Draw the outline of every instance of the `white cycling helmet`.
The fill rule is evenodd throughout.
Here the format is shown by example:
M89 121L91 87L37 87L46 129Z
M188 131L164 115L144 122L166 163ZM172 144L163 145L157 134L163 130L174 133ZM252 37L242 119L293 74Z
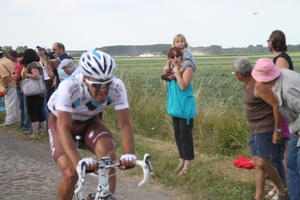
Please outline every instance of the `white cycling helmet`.
M113 77L116 70L116 65L114 59L108 54L104 52L97 50L93 51L90 51L84 52L81 56L79 63L79 67L81 71L82 74L86 77L91 77L97 79L109 79Z

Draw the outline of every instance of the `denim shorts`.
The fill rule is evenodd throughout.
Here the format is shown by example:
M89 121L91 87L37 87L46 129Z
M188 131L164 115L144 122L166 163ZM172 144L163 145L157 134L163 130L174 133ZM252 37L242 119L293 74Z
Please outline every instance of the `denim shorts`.
M260 158L273 158L278 156L279 150L279 145L277 144L273 144L272 142L273 132L271 133L253 134L250 135L250 139L249 144L250 142L250 147L252 156L257 156Z

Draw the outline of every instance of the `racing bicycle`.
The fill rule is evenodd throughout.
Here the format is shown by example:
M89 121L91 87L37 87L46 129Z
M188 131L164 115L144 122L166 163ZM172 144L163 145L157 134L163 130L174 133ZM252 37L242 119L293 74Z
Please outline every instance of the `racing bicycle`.
M108 157L102 157L102 159L97 162L98 169L97 173L90 172L86 172L86 166L84 163L81 167L77 167L77 171L79 178L75 188L74 195L75 200L118 200L115 196L109 192L109 184L108 182L109 176L108 172L109 168L115 168L122 165L120 160L112 160ZM135 164L141 167L143 171L143 180L139 182L137 186L140 187L147 183L148 179L149 179L150 175L154 178L154 174L152 165L150 161L150 155L145 153L143 160L136 160ZM86 174L90 175L98 178L98 185L95 192L87 195L84 190L85 188Z

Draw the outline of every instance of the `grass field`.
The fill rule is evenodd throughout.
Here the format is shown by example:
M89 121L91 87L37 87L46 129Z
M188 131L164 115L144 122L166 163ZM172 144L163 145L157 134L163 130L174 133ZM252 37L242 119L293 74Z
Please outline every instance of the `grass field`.
M207 106L213 106L216 104L225 104L231 107L231 103L242 105L240 99L242 93L241 89L243 88L242 84L236 80L236 79L231 73L233 60L241 55L230 55L226 56L211 56L195 57L197 65L197 69L195 73L195 77L193 81L195 93L199 99L200 105ZM117 76L129 76L135 79L138 84L141 84L151 92L155 94L161 89L161 83L160 76L166 63L166 57L159 57L141 58L135 57L133 58L116 58L117 68ZM295 53L291 55L296 70L300 71L300 53ZM266 55L246 55L255 65L255 61L259 58L265 57L272 58L271 54Z
M173 173L179 160L173 135L173 129L170 116L167 115L165 106L166 94L163 90L160 76L166 63L166 57L136 58L115 58L117 65L117 76L123 80L126 86L131 110L131 115L136 137L136 153L140 159L144 153L150 153L157 179L150 184L161 184L166 188L179 193L178 199L190 199L205 200L250 199L255 191L252 171L232 167L234 158L241 156L251 156L248 145L249 131L247 121L244 114L242 98L243 86L232 73L232 61L240 55L223 56L210 56L196 57L197 67L193 82L197 104L197 114L194 120L194 127L193 131L195 151L194 167L184 176L179 177ZM118 156L122 154L118 126L112 106L103 112L103 121L113 131L117 144ZM290 54L296 71L300 72L300 53ZM271 54L266 55L247 55L254 64L258 58L267 57L271 58ZM127 174L137 175L134 170L128 170ZM1 112L0 117L3 122L5 113Z

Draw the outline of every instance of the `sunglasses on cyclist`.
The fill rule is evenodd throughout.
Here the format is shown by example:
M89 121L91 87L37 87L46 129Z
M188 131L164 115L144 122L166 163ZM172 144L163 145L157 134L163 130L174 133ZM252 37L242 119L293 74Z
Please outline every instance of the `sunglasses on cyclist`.
M171 59L174 59L176 57L177 58L181 56L178 54L170 56Z
M90 85L95 88L101 89L102 88L107 88L111 85L112 81L112 79L109 80L105 82L103 82L89 81L86 77L85 81Z

